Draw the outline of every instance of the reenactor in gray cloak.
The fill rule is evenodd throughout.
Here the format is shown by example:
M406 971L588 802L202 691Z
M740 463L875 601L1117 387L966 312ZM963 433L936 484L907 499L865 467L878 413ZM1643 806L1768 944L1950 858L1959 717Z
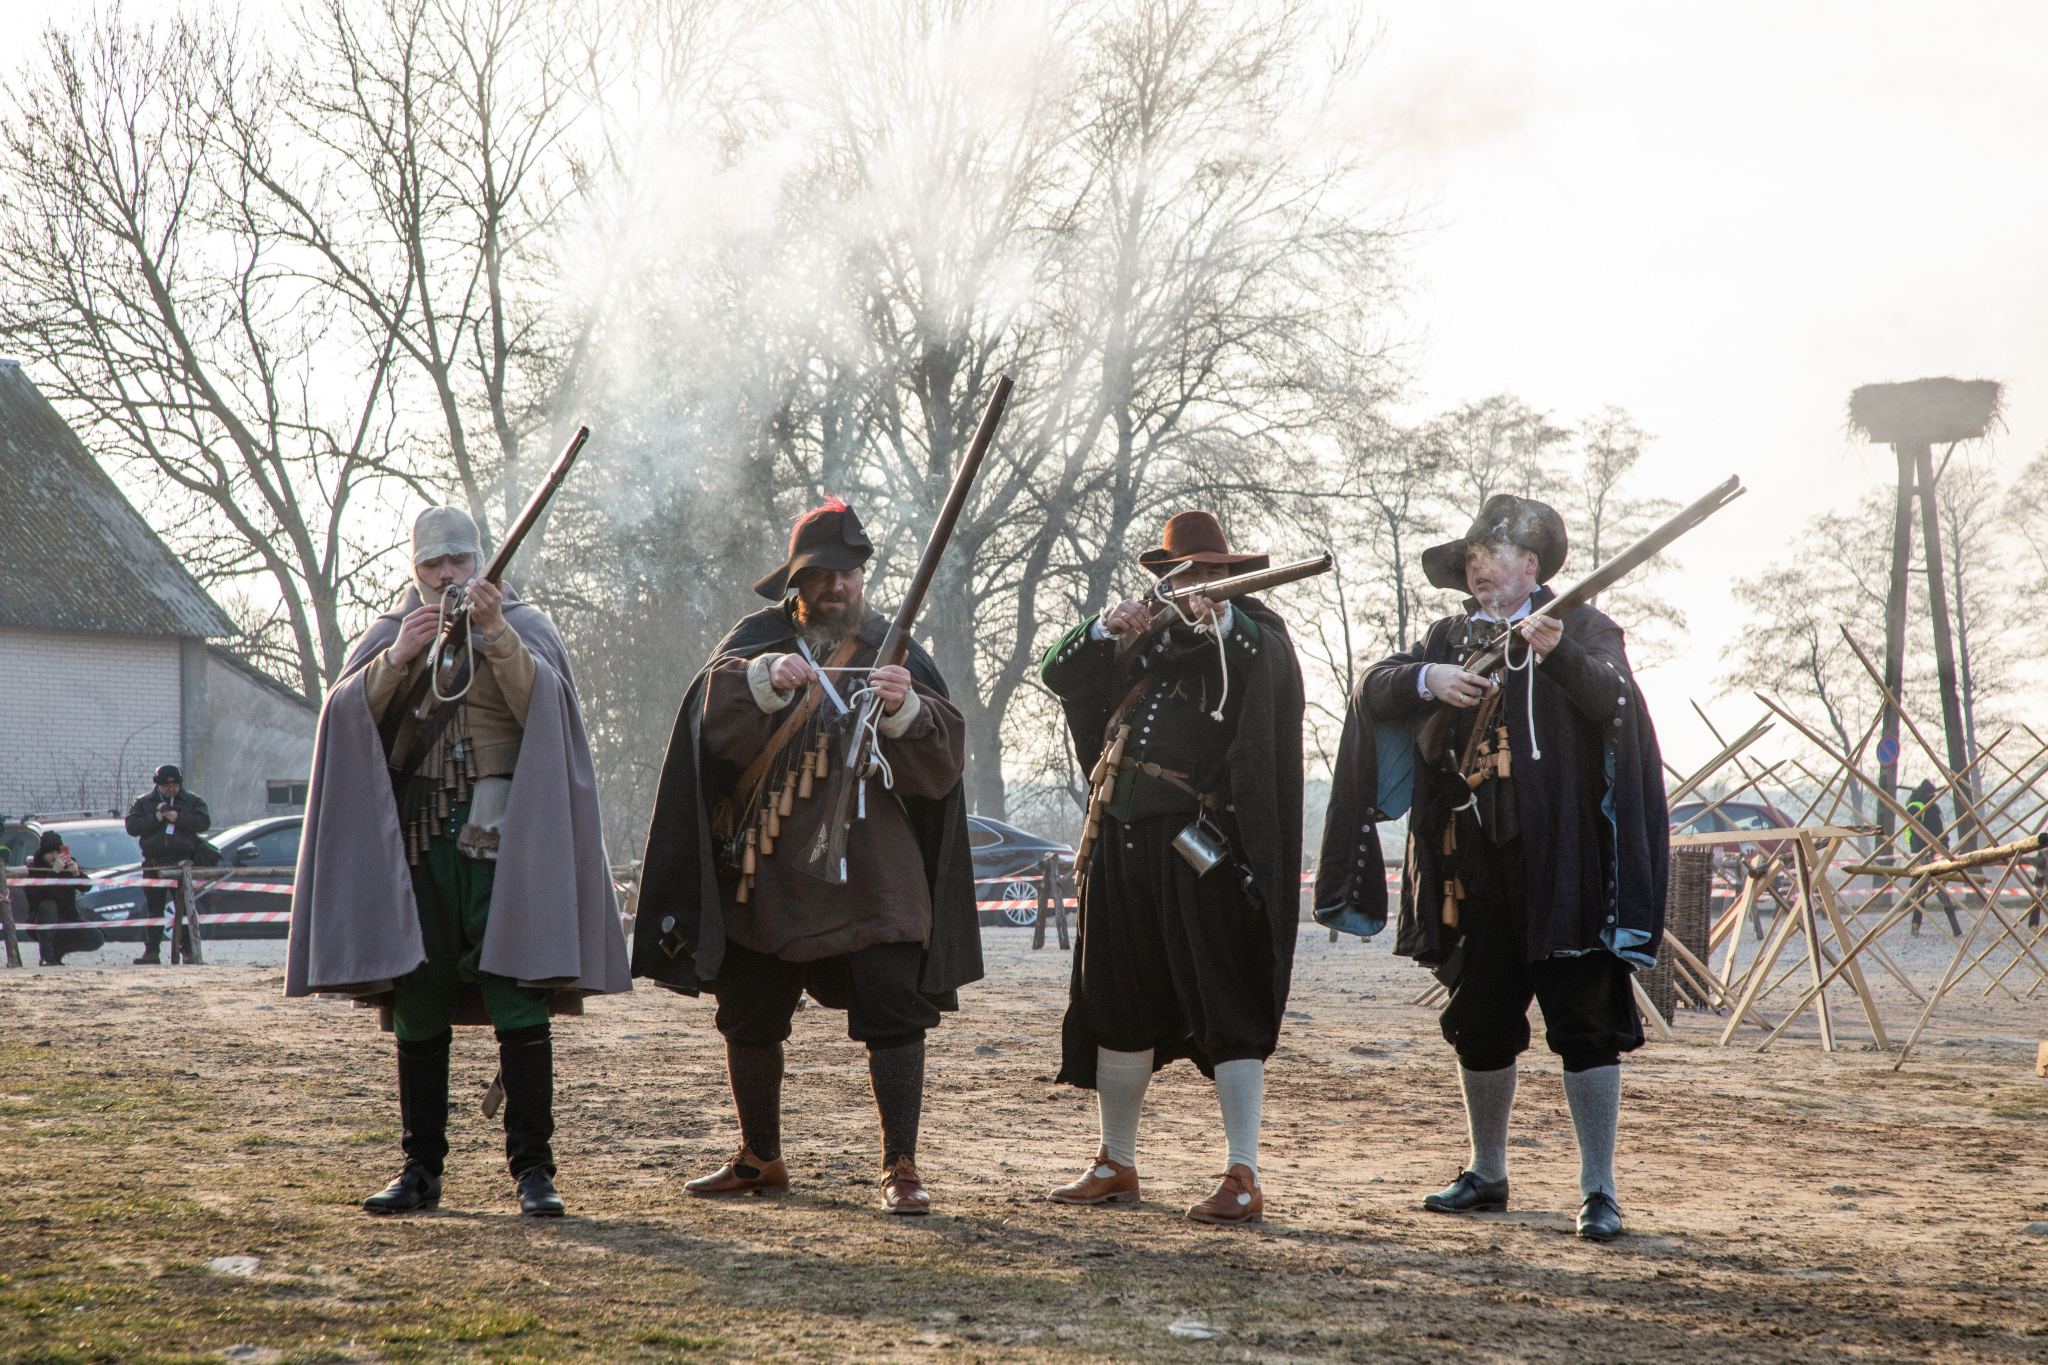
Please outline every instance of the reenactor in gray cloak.
M460 508L432 508L416 519L413 537L414 585L358 641L322 710L293 899L286 995L344 994L380 1008L385 1028L396 1032L404 1167L388 1187L364 1202L372 1213L436 1208L442 1192L453 1025L493 1025L498 1043L508 1162L523 1213L557 1217L565 1208L554 1188L551 1013L580 1013L583 995L630 990L627 954L601 830L593 768L566 653L548 616L480 576L477 526ZM468 608L474 655L443 654L433 685L411 715L392 717L433 660L446 591L460 587ZM440 701L458 697L455 710L415 773L398 789L391 765Z

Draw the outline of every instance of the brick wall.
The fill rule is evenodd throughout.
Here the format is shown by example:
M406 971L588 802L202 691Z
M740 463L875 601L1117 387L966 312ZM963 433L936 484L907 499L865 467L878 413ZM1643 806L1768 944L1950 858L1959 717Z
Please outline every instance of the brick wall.
M182 745L180 655L178 639L0 627L0 812L121 807L148 786L157 764L180 761Z

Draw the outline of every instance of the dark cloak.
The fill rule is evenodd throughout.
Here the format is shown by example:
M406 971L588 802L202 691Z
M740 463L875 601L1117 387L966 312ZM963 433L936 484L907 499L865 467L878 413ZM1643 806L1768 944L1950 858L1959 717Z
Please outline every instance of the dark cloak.
M1534 671L1534 716L1540 762L1530 750L1529 679L1521 672L1505 674L1502 716L1513 756L1512 778L1529 880L1529 961L1605 948L1640 966L1654 961L1664 924L1669 845L1662 761L1651 718L1627 660L1622 628L1596 608L1583 605L1565 616L1561 643ZM1410 833L1403 865L1400 916L1394 952L1432 966L1446 963L1458 942L1442 923L1444 825L1467 794L1463 782L1437 766L1420 763L1413 739L1436 704L1417 695L1417 676L1428 664L1452 662L1476 603L1468 599L1463 613L1435 621L1422 642L1365 670L1354 691L1335 768L1315 897L1317 919L1352 932L1376 933L1386 920L1384 883L1377 857L1358 867L1361 828L1410 810ZM1556 595L1545 586L1531 600L1538 607ZM1400 777L1413 773L1412 805Z
M718 646L685 693L666 754L647 839L633 947L632 972L693 997L718 975L726 950L725 901L734 891L738 874L720 866L710 825L711 811L739 783L740 768L721 761L701 762L700 730L710 672L720 661L796 650L797 630L786 606L777 605L744 617ZM983 966L963 789L958 783L944 799L902 798L924 858L932 906L931 934L920 976L919 990L943 1010L957 1010L957 987L982 978ZM931 656L912 640L905 665L917 683L943 696L950 694ZM878 649L891 623L871 610L858 633L865 644ZM685 949L673 956L660 946L671 922Z
M1303 785L1302 748L1304 689L1285 621L1254 597L1231 599L1258 627L1262 646L1248 672L1248 684L1235 736L1226 755L1230 803L1235 806L1239 852L1252 872L1263 905L1272 947L1271 1001L1276 1032L1287 1004L1295 942L1299 931ZM1062 702L1081 771L1092 771L1101 753L1109 720L1122 695L1120 688L1116 691ZM1063 1059L1057 1081L1090 1089L1096 1085L1096 1040L1081 1021L1079 1009L1069 1008L1063 1028ZM1189 1052L1174 1054L1154 1048L1154 1070L1188 1054L1208 1076L1214 1073L1206 1059ZM1070 991L1080 991L1080 954L1076 952ZM1268 640L1286 647L1263 647ZM1085 894L1080 914L1088 914Z

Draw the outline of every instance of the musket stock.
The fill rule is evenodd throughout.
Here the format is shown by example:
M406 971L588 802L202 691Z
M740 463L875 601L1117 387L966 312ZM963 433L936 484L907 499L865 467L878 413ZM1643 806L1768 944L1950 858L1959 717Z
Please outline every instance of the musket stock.
M999 379L932 530L913 577L876 657L877 666L898 664L906 657L916 617L1000 422L1014 384L1006 374ZM857 793L863 798L880 700L870 691L855 712L845 758L830 774L825 816L808 850L803 866L809 874L836 886L848 881L847 846Z
M1531 613L1531 617L1549 616L1560 619L1599 595L1664 550L1669 545L1746 492L1738 476L1731 477ZM1427 717L1416 740L1424 761L1435 762L1441 755L1458 708L1440 702ZM1505 661L1508 646L1504 634L1502 643L1480 652L1462 665L1468 671L1486 676L1496 673Z

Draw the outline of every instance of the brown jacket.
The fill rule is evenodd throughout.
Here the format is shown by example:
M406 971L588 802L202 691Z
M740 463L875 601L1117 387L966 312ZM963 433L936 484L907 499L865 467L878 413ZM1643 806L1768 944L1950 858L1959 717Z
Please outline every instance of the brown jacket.
M476 752L478 777L509 776L514 773L532 696L536 669L534 657L516 630L504 627L490 643L477 645L474 680L462 703L464 720ZM430 663L432 647L422 650L403 673L389 665L387 653L378 653L364 671L366 697L372 716L382 718L396 697L407 691ZM445 730L419 771L430 774L440 771L442 747L450 740ZM420 703L423 716L436 705L430 692Z
M810 961L888 942L929 943L932 895L917 833L898 797L937 799L947 796L959 783L965 762L964 722L951 701L918 684L913 697L881 726L880 751L893 773L894 789L884 789L878 776L867 783L866 819L854 821L848 844L849 881L837 887L808 875L799 858L825 817L823 788L809 800L795 802L772 855L758 859L755 885L747 904L725 898L726 935L743 946L791 961ZM766 654L751 660L724 658L711 668L701 735L707 756L745 768L768 742L793 696L775 693L764 678L778 655ZM853 655L851 666L870 665L876 650L864 645ZM789 762L779 762L771 771L778 778ZM794 746L785 753L793 762L802 752Z

